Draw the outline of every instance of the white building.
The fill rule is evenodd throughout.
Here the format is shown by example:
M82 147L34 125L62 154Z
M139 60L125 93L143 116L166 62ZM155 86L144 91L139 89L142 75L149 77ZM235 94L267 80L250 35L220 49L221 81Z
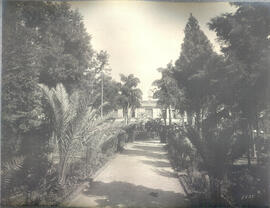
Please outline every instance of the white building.
M134 119L144 119L142 118L149 119L156 119L158 118L163 119L163 115L165 114L164 110L159 107L157 103L157 100L151 99L147 99L149 100L143 100L140 107L133 110L129 109L129 117L131 120ZM173 109L171 109L171 114L172 122L174 123L178 123L182 121L185 122L185 118L181 120L181 116ZM123 109L118 109L117 115L118 119L124 119ZM167 109L167 123L169 120L169 109Z

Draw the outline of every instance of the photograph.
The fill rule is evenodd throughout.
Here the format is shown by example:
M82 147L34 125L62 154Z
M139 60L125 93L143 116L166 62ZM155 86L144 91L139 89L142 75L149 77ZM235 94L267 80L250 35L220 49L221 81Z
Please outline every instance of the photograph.
M85 208L270 208L270 2L262 0L252 1L162 0L0 0L1 26L0 73L1 174L0 205L4 208L37 207Z

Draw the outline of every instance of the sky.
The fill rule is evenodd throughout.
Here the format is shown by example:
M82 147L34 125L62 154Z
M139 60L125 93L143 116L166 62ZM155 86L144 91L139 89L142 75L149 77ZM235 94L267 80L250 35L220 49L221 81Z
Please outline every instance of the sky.
M208 29L207 24L212 18L227 12L234 12L235 8L224 2L196 3L165 2L155 1L138 1L124 0L120 1L106 0L101 1L82 1L70 2L73 9L78 9L82 16L87 31L92 37L91 44L96 51L105 50L109 53L109 60L112 77L119 82L119 74L121 73L126 75L133 74L141 80L139 86L143 93L143 98L147 99L154 80L159 79L161 76L157 69L161 67L165 67L171 61L175 62L180 55L182 42L184 37L184 29L190 13L198 20L201 28L207 36L213 45L215 51L219 52L219 46L214 32Z

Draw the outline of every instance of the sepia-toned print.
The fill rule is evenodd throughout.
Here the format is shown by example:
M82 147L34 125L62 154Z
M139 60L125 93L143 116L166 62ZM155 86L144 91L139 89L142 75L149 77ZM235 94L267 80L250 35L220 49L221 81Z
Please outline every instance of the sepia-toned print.
M238 208L243 207L270 208L270 10L270 2L195 2L148 0L35 1L13 0L3 0L2 5L1 142L1 207L19 207L23 206L44 207L164 208L227 207Z

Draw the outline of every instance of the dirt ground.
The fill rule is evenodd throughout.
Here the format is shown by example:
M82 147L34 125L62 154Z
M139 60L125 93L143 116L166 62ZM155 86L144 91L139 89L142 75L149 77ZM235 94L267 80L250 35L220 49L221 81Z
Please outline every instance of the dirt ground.
M96 177L89 188L85 189L77 195L77 196L67 203L68 206L73 207L157 207L184 207L187 202L184 196L184 192L178 180L175 176L166 155L163 145L158 142L160 141L151 140L149 141L140 141L128 144L123 152L110 161L100 173Z

